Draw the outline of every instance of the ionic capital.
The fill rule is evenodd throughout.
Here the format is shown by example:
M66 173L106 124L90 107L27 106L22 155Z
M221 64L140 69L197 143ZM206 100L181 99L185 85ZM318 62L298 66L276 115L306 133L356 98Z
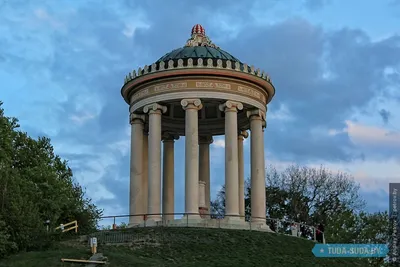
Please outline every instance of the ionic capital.
M222 111L227 112L236 112L243 109L243 105L242 103L228 100L224 103L219 105L219 109Z
M250 120L254 119L258 119L264 121L265 121L266 117L266 115L264 111L260 109L254 109L252 110L248 110L247 112L247 116Z
M248 138L249 135L247 131L245 130L241 131L239 131L238 135L238 139L243 140L247 138Z
M166 112L168 107L160 105L157 103L153 103L148 105L147 105L143 108L143 112L146 113L152 114L153 113L157 113L161 114Z
M174 142L174 141L179 139L179 135L173 133L167 132L163 132L162 137L162 141L165 142Z
M145 115L141 114L131 113L130 112L129 121L131 125L134 124L144 124L145 120Z
M194 109L199 110L202 108L202 104L200 99L183 99L182 101L181 99L181 104L184 110L190 109Z
M199 144L209 144L213 143L213 137L209 135L210 136L199 136Z

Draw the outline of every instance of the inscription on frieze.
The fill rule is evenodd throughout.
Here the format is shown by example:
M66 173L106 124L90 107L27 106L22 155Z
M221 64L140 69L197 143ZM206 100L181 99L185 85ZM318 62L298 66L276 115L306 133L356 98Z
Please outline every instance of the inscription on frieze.
M148 95L149 93L149 89L147 88L145 89L144 89L140 91L133 95L133 99L136 99L141 98Z
M257 91L253 89L247 87L239 86L238 87L238 91L242 93L244 93L248 95L254 96L258 98L260 98L261 94Z
M201 88L214 88L227 89L231 89L231 85L229 84L224 83L208 82L196 82L196 87Z
M159 92L172 89L186 88L187 86L187 82L182 82L178 83L174 83L164 84L154 86L154 92Z
M229 91L233 93L237 93L249 96L256 99L266 102L266 96L262 93L255 89L246 86L242 86L234 83L232 84L222 82L202 81L196 81L190 81L171 83L160 84L156 85L146 88L144 88L137 92L132 96L131 101L134 101L154 95L166 93L170 92L179 91L183 89L188 90L196 90L196 88L210 89L214 89L218 91Z

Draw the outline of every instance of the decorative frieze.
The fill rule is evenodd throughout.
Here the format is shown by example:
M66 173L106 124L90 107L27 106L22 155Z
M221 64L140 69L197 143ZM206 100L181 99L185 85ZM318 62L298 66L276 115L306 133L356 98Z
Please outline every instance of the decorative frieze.
M231 89L231 85L226 83L208 82L196 82L196 87L199 88L216 88L227 89Z
M143 98L151 96L158 94L183 90L188 89L192 89L211 90L220 91L231 92L235 94L240 94L245 95L258 100L264 103L266 102L266 95L261 91L250 87L235 83L231 83L206 80L189 80L180 82L159 84L143 88L137 92L131 97L131 101L137 101Z

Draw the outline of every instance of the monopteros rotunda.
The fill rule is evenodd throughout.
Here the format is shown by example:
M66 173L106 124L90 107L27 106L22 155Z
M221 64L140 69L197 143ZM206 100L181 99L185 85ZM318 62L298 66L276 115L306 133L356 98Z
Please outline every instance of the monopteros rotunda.
M191 36L184 47L171 51L152 64L129 73L121 90L124 100L129 104L131 131L130 194L130 225L139 225L143 223L174 222L174 141L185 135L185 212L191 220L211 220L204 215L210 210L210 152L209 147L213 140L213 136L225 135L225 186L226 193L225 216L227 222L239 223L244 220L245 211L244 194L244 168L243 141L248 135L250 129L251 199L251 222L257 225L265 225L266 210L265 205L265 185L264 134L267 106L275 94L275 89L269 77L265 72L243 63L211 42L201 25L195 25L192 29ZM163 156L160 152L163 143Z

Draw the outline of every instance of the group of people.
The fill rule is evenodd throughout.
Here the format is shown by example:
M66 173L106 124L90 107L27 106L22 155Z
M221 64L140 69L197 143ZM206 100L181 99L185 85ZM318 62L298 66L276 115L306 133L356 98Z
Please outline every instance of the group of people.
M313 233L311 229L304 224L299 224L293 223L290 228L291 233L292 235L309 239L313 239ZM315 237L316 237L316 241L320 243L324 243L324 227L322 223L320 223L317 227Z
M307 223L294 223L290 225L290 229L291 235L308 239L314 239L314 234L312 229L305 224ZM317 242L322 243L324 243L324 226L321 222L316 228L315 238ZM278 231L279 233L279 229L283 229L281 230L286 231L288 230L287 225L286 227L279 221L271 221L270 228L274 232Z

